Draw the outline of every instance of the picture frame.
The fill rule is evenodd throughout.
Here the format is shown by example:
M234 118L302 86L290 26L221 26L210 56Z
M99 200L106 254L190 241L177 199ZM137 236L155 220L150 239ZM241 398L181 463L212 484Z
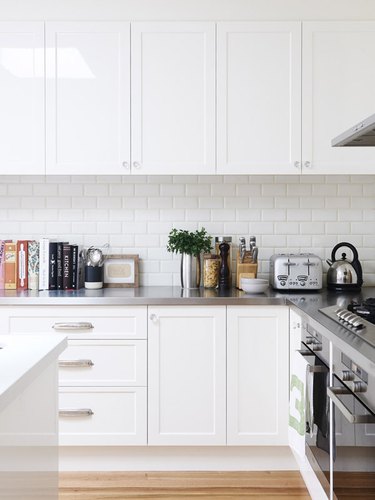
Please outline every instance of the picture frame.
M115 254L113 255L107 255L103 265L104 269L103 286L106 288L134 288L139 286L139 254L129 255Z

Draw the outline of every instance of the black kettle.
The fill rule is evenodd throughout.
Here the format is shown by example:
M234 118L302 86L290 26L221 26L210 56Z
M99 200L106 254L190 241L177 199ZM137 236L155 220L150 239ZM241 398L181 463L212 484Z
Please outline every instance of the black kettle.
M346 290L360 290L363 283L362 268L358 258L358 253L356 248L351 244L347 242L341 242L334 247L331 255L331 259L326 261L330 267L327 274L327 288L331 290L345 291ZM340 260L336 260L336 251L342 247L347 247L353 252L353 259L351 262L346 259L346 253L343 252Z

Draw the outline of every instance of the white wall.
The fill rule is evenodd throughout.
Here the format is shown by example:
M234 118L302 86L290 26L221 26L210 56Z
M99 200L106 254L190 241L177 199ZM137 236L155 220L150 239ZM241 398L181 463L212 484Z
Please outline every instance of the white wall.
M167 234L172 227L194 230L204 226L211 235L231 235L236 245L240 236L256 235L260 250L260 274L267 277L269 257L274 253L285 251L313 251L323 258L329 257L332 247L338 242L347 240L357 246L364 271L365 285L375 285L375 176L200 176L68 177L0 176L0 238L38 238L43 235L88 246L110 243L112 253L138 253L141 258L141 285L179 285L179 256L173 256L166 251Z

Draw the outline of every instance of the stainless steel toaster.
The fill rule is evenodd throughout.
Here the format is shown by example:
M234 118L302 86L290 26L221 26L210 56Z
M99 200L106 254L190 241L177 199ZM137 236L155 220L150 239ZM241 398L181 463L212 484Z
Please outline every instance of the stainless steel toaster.
M310 253L302 253L298 254L275 254L270 257L270 283L273 288L279 290L318 290L322 288L322 261L317 255Z

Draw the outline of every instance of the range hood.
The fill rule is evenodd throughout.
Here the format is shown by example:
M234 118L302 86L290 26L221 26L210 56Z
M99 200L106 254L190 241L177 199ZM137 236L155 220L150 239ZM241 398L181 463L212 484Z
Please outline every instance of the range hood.
M362 121L356 125L333 139L331 143L333 147L340 147L347 146L356 147L375 146L375 114L374 114Z

